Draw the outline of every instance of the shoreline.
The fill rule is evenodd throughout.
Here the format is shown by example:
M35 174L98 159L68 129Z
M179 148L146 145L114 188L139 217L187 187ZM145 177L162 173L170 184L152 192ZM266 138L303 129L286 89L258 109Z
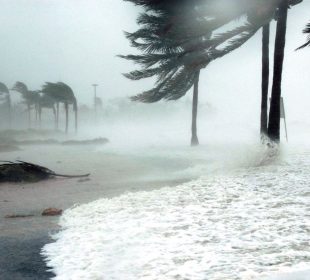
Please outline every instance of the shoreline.
M33 217L17 218L5 218L3 214L5 210L1 207L1 222L0 246L2 252L8 252L0 254L0 279L23 280L21 279L42 280L51 279L54 275L49 269L40 253L43 246L54 241L50 235L61 229L58 224L59 217L42 217L39 213L39 209L33 209L32 213L36 213ZM185 180L164 181L145 183L136 183L134 188L132 184L118 186L114 194L107 194L107 196L97 196L97 199L91 199L79 200L79 204L91 202L104 197L111 198L120 195L129 191L133 192L146 190L142 185L148 184L148 190L152 190L167 186L172 187L187 181ZM66 210L75 204L69 204L62 210ZM21 209L17 209L17 212L21 213ZM92 194L96 197L96 192ZM1 201L1 206L4 205Z

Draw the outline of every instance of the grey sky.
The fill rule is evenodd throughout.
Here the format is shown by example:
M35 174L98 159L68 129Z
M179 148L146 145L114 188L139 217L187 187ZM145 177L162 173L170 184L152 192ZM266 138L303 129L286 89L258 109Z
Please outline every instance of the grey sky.
M0 55L1 67L1 81L10 86L17 80L23 81L32 89L37 89L46 81L56 81L61 80L68 83L75 91L81 102L90 104L92 100L92 89L90 85L95 82L100 84L99 93L104 99L110 99L114 97L126 97L152 86L151 82L134 82L126 80L120 73L135 69L135 65L117 58L116 54L125 54L133 52L123 35L123 30L135 30L135 23L137 8L130 3L119 0L0 0L1 6L0 31L1 35ZM260 32L241 48L228 56L212 63L202 74L200 100L210 102L224 111L229 111L243 116L258 108L260 93L260 85L261 37ZM284 95L287 100L298 105L289 108L294 115L300 111L298 104L302 106L306 105L305 114L310 103L310 48L299 52L293 50L306 40L301 31L310 18L310 0L304 0L304 3L290 10L287 43L284 79ZM247 106L240 112L240 105L246 102Z

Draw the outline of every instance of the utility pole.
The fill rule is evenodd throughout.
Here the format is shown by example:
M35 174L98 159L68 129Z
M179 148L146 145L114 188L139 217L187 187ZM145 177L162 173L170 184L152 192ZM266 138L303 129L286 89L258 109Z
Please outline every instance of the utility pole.
M94 88L94 104L95 116L95 120L97 120L97 94L96 89L98 85L99 84L92 84L92 85Z

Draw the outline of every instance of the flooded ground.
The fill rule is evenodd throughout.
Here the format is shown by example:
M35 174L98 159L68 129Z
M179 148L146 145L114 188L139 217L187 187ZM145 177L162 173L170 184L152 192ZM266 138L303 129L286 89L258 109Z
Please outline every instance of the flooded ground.
M0 244L3 251L9 251L11 255L2 254L0 275L14 279L50 279L54 274L48 272L43 260L44 257L58 279L167 279L262 279L293 272L289 279L307 279L307 274L300 272L309 268L309 171L310 149L306 143L283 144L280 151L271 152L253 140L238 141L232 137L229 142L218 135L217 141L213 138L204 145L193 149L182 142L187 138L165 131L160 135L146 137L148 141L135 143L135 127L127 128L110 134L110 143L103 145L66 146L58 145L24 145L17 151L0 153L3 160L24 160L43 165L59 173L72 174L92 173L89 179L55 179L33 184L2 184L0 190L0 205L1 219ZM61 218L59 227L57 218L40 217L42 210L49 207L68 209ZM4 215L29 214L35 216L23 219L5 219ZM161 136L168 135L184 140L175 142ZM94 137L106 135L102 132ZM54 243L50 238L51 234L55 239ZM40 253L42 248L44 253L41 258Z
M203 163L184 169L185 173L199 170L206 174L200 178L174 187L166 187L158 190L130 193L111 199L103 199L68 210L60 220L62 231L54 237L56 242L44 247L44 254L58 279L154 279L210 279L214 280L227 279L261 279L265 277L274 277L279 273L303 270L309 268L310 262L309 237L309 204L310 200L309 175L310 149L293 149L288 146L280 151L280 155L273 155L268 158L265 150L253 150L251 155L238 160L239 167L219 169L208 172L208 168L203 170ZM200 155L205 151L201 148ZM245 161L249 166L244 167Z

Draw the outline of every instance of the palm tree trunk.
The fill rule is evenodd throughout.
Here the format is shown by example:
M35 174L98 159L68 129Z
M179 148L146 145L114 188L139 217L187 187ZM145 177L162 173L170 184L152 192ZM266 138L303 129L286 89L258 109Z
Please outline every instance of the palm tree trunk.
M35 127L37 127L38 123L38 119L39 111L36 105L34 105L35 115Z
M10 130L12 127L12 105L10 95L8 97L8 111L9 125Z
M195 146L199 145L199 141L197 135L197 121L198 103L198 92L199 80L200 70L199 72L198 70L197 75L194 85L193 94L192 113L192 131L191 146Z
M40 105L38 108L39 125L39 129L41 129L41 120L42 108Z
M31 105L27 104L28 118L28 129L32 128L31 127L31 113L30 110L31 112L30 106Z
M56 130L58 130L59 126L59 102L57 102L56 105Z
M54 118L54 128L56 131L57 127L57 113L55 107L55 105L52 106L52 107Z
M75 133L77 133L78 129L78 109L76 106L75 111Z
M279 15L277 25L276 38L275 42L274 65L273 83L271 101L269 117L268 134L269 138L273 141L278 142L280 141L280 113L281 91L282 77L284 57L285 45L287 24L288 4L288 0L282 0L279 6Z
M264 139L264 136L266 136L268 132L268 100L269 78L269 45L270 29L270 25L269 23L262 27L262 82L262 90L261 95L262 93L261 106L261 120L260 127L261 139Z
M68 127L69 119L68 108L68 104L66 101L65 105L65 109L66 119L65 128L65 132L68 133Z

